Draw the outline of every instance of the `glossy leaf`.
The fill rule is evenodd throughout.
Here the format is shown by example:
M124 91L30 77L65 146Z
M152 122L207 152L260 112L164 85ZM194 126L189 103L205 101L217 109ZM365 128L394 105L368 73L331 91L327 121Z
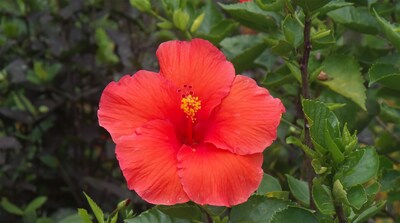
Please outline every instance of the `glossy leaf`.
M96 41L98 46L98 50L96 56L99 62L102 62L110 64L114 64L118 62L120 60L114 52L115 47L115 43L113 42L112 41L104 29L100 28L97 28L95 32Z
M222 15L218 9L215 2L211 0L207 0L204 9L204 18L198 30L198 32L200 32L208 34L211 32L212 28L222 20L223 20L223 16Z
M400 33L398 32L398 28L395 27L383 18L379 16L377 12L373 9L376 19L377 20L379 25L386 37L393 45L397 50L400 50ZM397 32L396 30L397 28Z
M316 206L320 212L326 215L331 215L335 214L335 209L332 195L330 190L326 185L322 185L319 183L314 182L312 189L313 199Z
M265 194L269 192L279 191L283 191L282 190L281 186L278 180L274 177L268 174L264 173L261 183L257 190L256 194L260 194L261 195Z
M12 214L18 215L22 215L21 216L24 214L23 210L14 204L7 200L9 199L6 198L2 198L1 203L0 203L3 208L3 209Z
M381 191L386 192L395 190L399 188L400 188L400 172L399 170L385 169L382 174L382 179L381 177L380 182L382 186Z
M35 211L41 207L47 200L47 197L43 196L41 196L36 198L28 204L24 211L24 212L28 212Z
M295 48L299 47L302 44L303 40L303 28L302 26L297 19L294 18L290 15L288 15L283 22L282 27L285 38L287 42L288 42Z
M167 215L174 218L185 219L191 220L202 221L202 213L200 209L197 205L188 203L184 204L179 204L171 206L158 206L157 209Z
M226 4L220 4L221 7L234 18L239 22L244 25L250 28L261 31L267 31L276 28L279 17L279 15L273 12L266 12L259 8L255 2L244 2L246 3Z
M318 154L313 150L306 145L302 143L300 139L293 136L289 136L286 140L286 143L289 144L293 144L297 146L303 150L310 158L314 158L318 157Z
M284 6L285 4L285 0L255 0L255 1L260 8L267 11L277 11L281 10Z
M353 5L353 3L347 2L346 2L343 0L334 0L336 1L331 1L327 4L318 10L319 14L323 15L331 11L345 7Z
M87 210L82 208L78 208L78 213L81 219L82 220L86 223L92 223L91 218L90 220L90 216L87 211Z
M303 8L303 10L309 13L316 11L320 8L329 3L331 1L329 0L294 0L294 2L302 8Z
M336 143L334 139L335 135L335 131L327 121L325 121L324 136L326 148L330 153L335 163L341 163L344 159L345 158L343 153ZM337 136L337 131L336 134Z
M341 103L346 105L343 107L334 109L333 112L336 116L341 121L342 125L347 123L348 130L353 133L355 131L360 132L365 129L374 117L380 113L380 106L377 102L373 95L369 94L366 101L366 105L367 111L363 110L361 107L351 100L339 94L328 89L324 89L321 93L320 98L321 101L332 103Z
M326 14L336 22L342 24L347 27L354 30L362 33L371 34L377 34L379 28L377 23L373 16L369 13L368 8L364 7L360 7L348 6L350 7L345 7L332 11L331 11Z
M356 185L349 190L347 194L347 197L351 206L358 210L367 202L367 195L365 190L363 186L360 185Z
M104 214L103 212L97 204L84 192L84 194L94 214L96 218L99 223L104 223Z
M250 197L248 201L242 204L233 207L231 211L230 222L235 223L243 222L250 223L269 222L273 219L275 214L289 207L291 204L290 202L278 199L265 197L265 196L256 195L251 197Z
M385 202L383 201L382 201L370 207L357 216L352 222L353 223L362 223L366 221L368 219L376 214L385 206Z
M308 184L307 182L299 180L287 174L286 175L288 182L289 187L291 192L296 199L303 204L309 206L310 202L310 196Z
M297 207L289 207L289 208L277 213L274 217L270 222L271 223L286 223L290 222L303 223L319 223L318 219L309 211L305 209Z
M331 111L321 102L313 100L303 100L302 102L303 106L303 110L309 123L311 136L316 150L323 154L327 151L328 147L325 137L325 129L326 123L330 125L332 129L332 135L336 137L339 133L339 122L333 112Z
M350 99L360 106L362 109L366 110L365 104L366 96L366 89L363 83L364 81L361 75L359 66L357 62L352 57L344 55L331 55L323 61L324 71L330 79L323 81L317 82L328 87L332 90L339 94Z
M235 67L236 72L240 73L245 69L250 67L255 59L265 50L267 46L264 41L263 35L243 35L227 38L223 40L220 44L224 53L233 64Z
M379 83L388 88L396 90L400 90L400 71L398 68L391 64L374 64L369 70L368 72L369 76L369 86L370 86L375 83Z
M371 147L368 147L354 151L348 156L344 162L340 167L334 178L339 179L345 188L350 188L359 184L363 184L372 178L376 176L379 166L379 159L377 154L375 148Z
M334 184L333 185L333 192L332 190L333 198L334 196L336 202L340 202L339 201L347 205L351 205L350 204L347 198L347 192L340 181L341 180L335 180Z
M138 216L134 218L125 220L125 223L191 223L191 221L189 220L181 219L172 217L164 213L156 208L152 208L152 209L146 211L142 213Z

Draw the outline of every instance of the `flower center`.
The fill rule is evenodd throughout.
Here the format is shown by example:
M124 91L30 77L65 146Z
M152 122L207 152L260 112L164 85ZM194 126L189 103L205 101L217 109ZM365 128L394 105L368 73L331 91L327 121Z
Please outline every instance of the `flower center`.
M184 112L185 113L187 118L189 119L190 118L192 123L194 123L196 119L195 116L197 111L201 109L201 99L200 101L198 97L195 97L190 94L182 98L181 103L181 108Z

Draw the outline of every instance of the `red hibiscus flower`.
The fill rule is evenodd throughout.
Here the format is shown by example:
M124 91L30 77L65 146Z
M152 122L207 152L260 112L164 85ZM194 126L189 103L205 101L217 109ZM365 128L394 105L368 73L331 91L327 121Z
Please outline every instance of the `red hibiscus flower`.
M132 76L126 75L117 82L110 83L105 89L101 97L98 113L99 123L109 131L116 145L116 155L129 188L150 203L170 205L191 200L201 205L206 204L224 206L230 206L245 202L260 184L263 172L261 167L263 159L262 151L276 139L276 131L284 108L280 100L272 97L266 89L257 86L256 82L250 78L240 75L235 75L234 67L217 48L207 41L196 38L190 42L178 41L169 41L160 45L157 54L160 65L160 73L141 70Z
M253 0L239 0L241 2L239 3L249 2Z

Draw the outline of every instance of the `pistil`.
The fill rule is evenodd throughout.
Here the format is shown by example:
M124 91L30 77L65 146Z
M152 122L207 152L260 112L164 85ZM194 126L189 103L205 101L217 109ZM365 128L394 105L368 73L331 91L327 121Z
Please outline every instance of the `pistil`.
M187 121L187 144L190 145L193 143L193 125L196 120L196 115L197 111L201 109L201 102L198 97L195 97L190 94L189 94L182 98L181 103L181 109L183 110L186 115Z

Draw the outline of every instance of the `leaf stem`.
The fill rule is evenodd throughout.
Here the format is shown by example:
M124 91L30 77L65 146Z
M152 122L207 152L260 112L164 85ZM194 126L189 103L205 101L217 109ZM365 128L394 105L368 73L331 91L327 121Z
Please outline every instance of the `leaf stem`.
M343 209L341 205L342 204L337 204L335 207L336 214L338 218L339 223L347 223L347 221L344 216Z

